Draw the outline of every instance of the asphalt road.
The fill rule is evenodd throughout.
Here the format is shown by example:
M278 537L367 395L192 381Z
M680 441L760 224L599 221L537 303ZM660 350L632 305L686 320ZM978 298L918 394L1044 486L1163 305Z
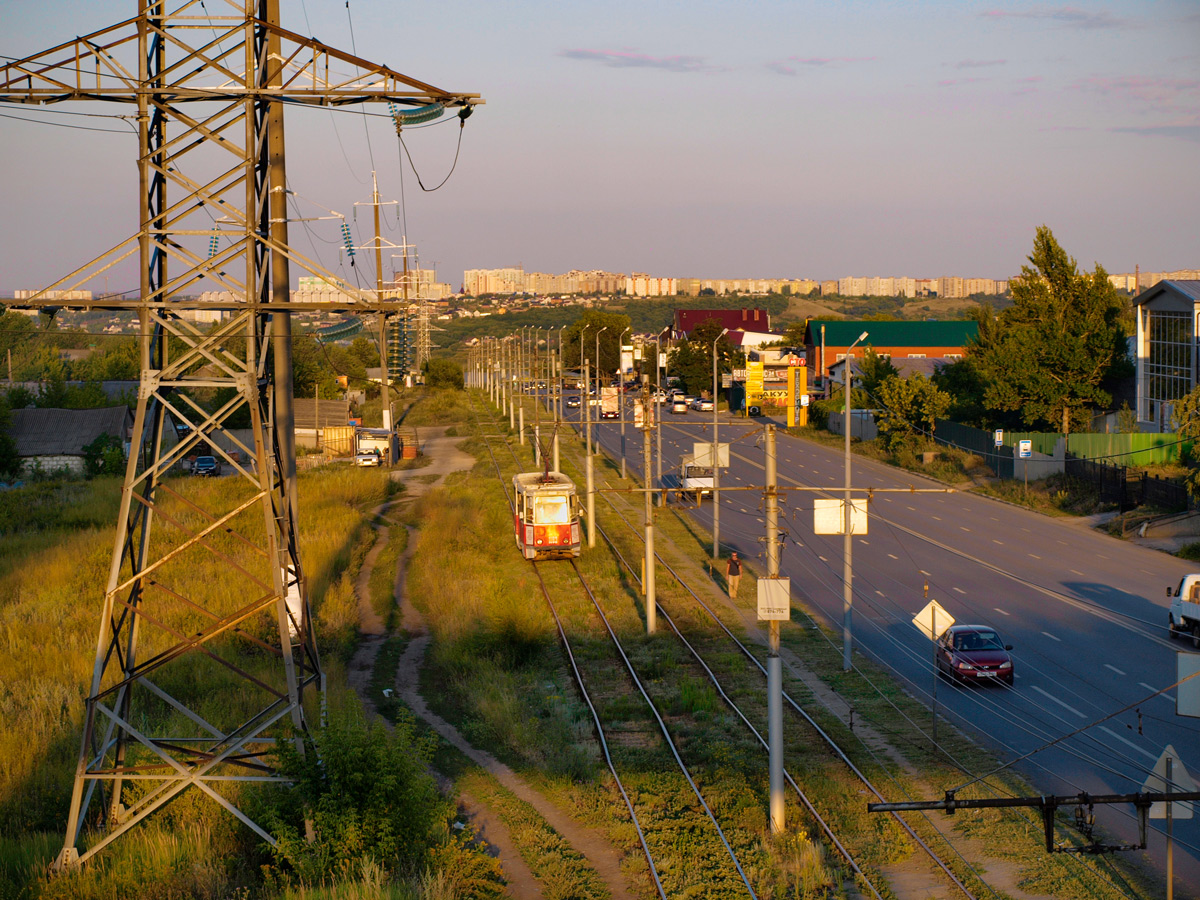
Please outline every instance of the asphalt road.
M891 669L913 694L931 703L932 647L910 620L926 603L922 587L960 622L990 625L1013 646L1015 684L957 687L941 681L937 689L938 711L988 744L1046 794L1137 792L1165 748L1172 744L1188 771L1200 781L1200 720L1175 715L1176 653L1192 645L1167 639L1167 589L1197 565L1099 533L1074 519L1050 517L965 492L891 493L885 489L940 489L933 481L857 457L852 461L852 485L871 489L869 534L853 538L853 647ZM813 497L839 495L792 490L782 500L780 526L787 532L780 573L791 577L792 591L840 631L843 617L843 537L812 534ZM780 487L839 487L845 482L842 452L780 434L776 445ZM744 558L762 561L765 526L760 492L728 490L721 497L720 533L723 551L736 548ZM724 489L763 485L762 421L721 419L720 440L731 444L731 466L720 478ZM1175 897L1200 897L1200 821L1178 819L1174 823ZM712 413L689 412L686 416L663 415L663 474L675 471L680 455L698 441L711 441ZM1136 843L1137 827L1132 805L1097 806L1096 818L1111 842ZM1165 822L1150 820L1149 853L1156 867L1166 872ZM642 437L630 420L626 426L627 467L640 474ZM620 457L620 424L606 420L598 429L603 447L615 459ZM703 526L712 527L712 503L708 500L692 513Z

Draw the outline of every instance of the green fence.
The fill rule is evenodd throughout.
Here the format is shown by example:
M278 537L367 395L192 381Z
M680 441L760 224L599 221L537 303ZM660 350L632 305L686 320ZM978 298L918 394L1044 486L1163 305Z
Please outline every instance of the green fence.
M1157 434L1134 433L1129 434L1078 433L1069 435L1067 448L1069 453L1077 457L1092 459L1105 459L1120 465L1141 466L1177 461L1185 447L1190 450L1191 442L1181 443L1179 436L1173 433Z

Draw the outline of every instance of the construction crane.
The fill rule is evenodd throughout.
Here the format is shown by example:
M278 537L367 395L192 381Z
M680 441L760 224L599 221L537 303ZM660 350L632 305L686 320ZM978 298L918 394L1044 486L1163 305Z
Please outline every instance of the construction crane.
M299 748L322 707L324 683L299 549L291 350L291 312L312 309L381 316L404 308L369 290L343 288L340 302L289 302L289 267L296 266L335 285L337 278L288 243L284 111L287 106L334 107L382 101L402 120L423 121L455 108L463 119L482 99L476 94L445 91L280 27L279 0L228 0L209 11L190 0L139 0L135 17L0 67L0 101L35 105L74 101L111 101L136 109L138 232L21 305L134 311L138 316L141 369L138 403L109 573L95 594L99 634L59 868L79 865L187 790L203 791L272 845L275 839L237 805L237 790L278 779L270 753L289 734ZM141 273L138 295L83 304L48 299L49 292L72 289L134 257ZM179 462L197 451L218 457L238 483L206 494L206 507L166 476ZM230 317L205 332L179 313L222 308ZM218 302L180 299L200 281L218 286ZM250 439L239 438L228 423L249 411ZM219 577L198 577L200 559L221 561ZM220 679L195 677L200 666L221 672ZM86 825L94 837L80 848Z

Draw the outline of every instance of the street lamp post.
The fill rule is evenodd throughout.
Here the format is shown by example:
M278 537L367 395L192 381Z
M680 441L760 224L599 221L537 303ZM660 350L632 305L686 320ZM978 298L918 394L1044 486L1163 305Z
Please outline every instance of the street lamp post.
M595 436L592 442L592 453L598 455L600 429L599 424L603 410L601 394L600 336L603 331L607 330L609 326L603 326L595 333L595 382L597 409Z
M851 432L851 385L852 351L859 343L867 338L868 332L864 331L847 349L844 361L845 408L844 413L844 452L845 486L843 505L844 519L843 523L844 531L843 547L844 561L844 605L843 628L843 670L847 672L851 670L852 624L852 538L851 529L852 521L850 436Z
M663 403L659 403L656 418L656 439L657 443L656 456L656 478L657 484L661 489L662 483L662 425ZM664 392L663 383L666 379L665 366L660 370L659 363L662 358L660 341L663 334L671 330L669 325L656 334L656 344L655 373L657 389L660 394ZM665 493L659 492L659 507L665 506L666 502Z
M621 333L618 345L618 368L620 384L619 391L620 404L619 409L621 449L621 479L626 478L626 425L625 420L626 416L625 391L625 373L620 369L623 361L623 346L624 334L631 331L631 327L626 327Z
M541 405L541 392L539 386L539 376L540 368L539 349L540 333L542 326L533 326L530 360L530 378L533 388L534 410L534 450L535 468L542 465L542 453L540 440L541 434L540 409Z
M718 369L717 364L716 345L730 331L726 327L714 340L712 345L713 383L712 397L713 403L713 440L710 461L713 468L713 550L712 555L714 560L718 560L720 556L719 549L719 506L720 470L718 456L718 419L717 386Z

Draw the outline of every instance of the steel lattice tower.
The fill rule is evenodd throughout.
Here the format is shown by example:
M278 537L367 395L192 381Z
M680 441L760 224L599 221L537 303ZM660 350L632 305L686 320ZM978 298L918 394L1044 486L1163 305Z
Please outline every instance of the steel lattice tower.
M283 110L286 104L333 107L381 100L426 117L455 106L464 118L479 96L447 92L280 28L278 0L210 0L207 9L190 0L139 0L136 17L0 68L0 100L33 104L108 99L137 109L139 233L44 290L71 290L130 257L140 262L138 299L98 301L87 308L137 311L141 360L139 398L108 577L99 599L100 628L60 866L79 864L191 787L206 794L270 843L274 839L238 807L229 783L278 780L268 755L275 742L291 734L299 743L316 712L312 689L323 687L306 580L298 549L290 311L317 308L381 314L400 311L402 305L380 300L372 291L346 290L343 304L288 303L290 264L335 282L331 274L288 244ZM184 457L207 446L234 474L203 498L167 473ZM225 308L230 318L205 332L179 315L180 311ZM229 293L230 302L202 304L177 298L203 281ZM198 578L193 559L220 560L220 577ZM232 433L234 417L249 418L249 441ZM93 842L81 851L85 823L95 827ZM72 305L33 298L29 306Z

